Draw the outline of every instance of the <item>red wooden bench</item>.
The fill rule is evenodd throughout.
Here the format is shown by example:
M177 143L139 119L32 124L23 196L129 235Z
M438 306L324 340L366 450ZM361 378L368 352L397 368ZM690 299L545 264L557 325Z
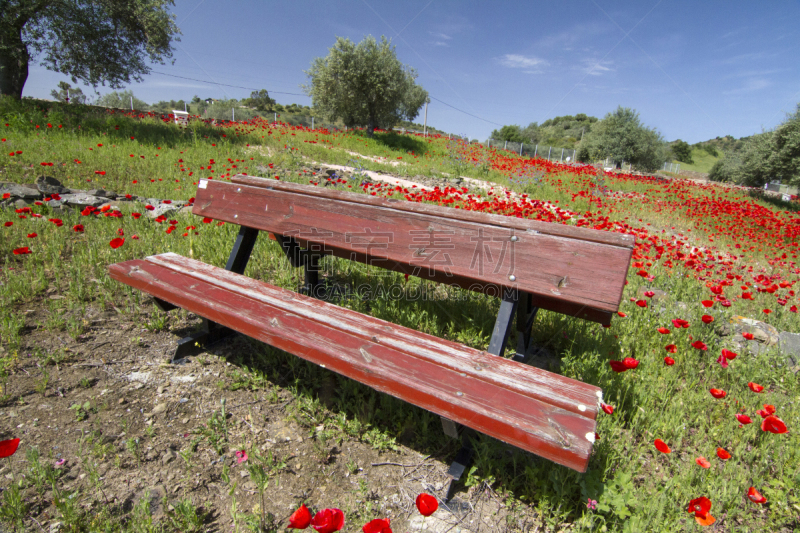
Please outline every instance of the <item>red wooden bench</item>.
M111 277L153 295L162 309L181 307L205 318L202 331L179 342L178 357L199 342L207 345L235 330L442 416L445 432L456 437L459 425L478 431L581 472L586 471L593 444L601 392L600 388L523 364L534 318L539 307L607 325L619 306L633 246L633 237L587 229L376 197L261 178L236 176L229 182L201 179L193 208L196 215L241 225L240 230L225 270L171 253L110 265ZM317 270L320 259L329 254L501 297L501 305L487 352L477 350L325 302L313 297L325 295ZM243 273L259 231L269 231L280 244L293 266L306 270L301 294L246 277ZM465 445L450 470L451 477L458 480L470 456L469 437L464 439ZM502 357L516 317L516 354L509 358Z

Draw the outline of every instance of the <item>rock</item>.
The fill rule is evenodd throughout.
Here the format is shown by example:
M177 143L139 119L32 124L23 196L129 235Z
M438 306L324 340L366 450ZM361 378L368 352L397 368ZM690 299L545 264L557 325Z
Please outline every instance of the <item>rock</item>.
M15 207L19 209L29 206L30 204L27 200L23 199L19 199L14 202Z
M110 191L103 189L94 189L87 191L89 195L104 197L113 200L117 198L118 196L116 192Z
M745 333L749 333L753 334L755 340L768 346L773 346L777 345L780 339L778 331L772 326L761 321L740 316L732 316L730 321L733 327L735 333L740 334Z
M157 387L157 393L159 394L163 394L164 390L165 392L166 387L165 385L161 385Z
M43 198L42 193L37 189L35 185L27 184L20 184L4 182L0 182L0 198L6 193L10 193L11 197L26 200L38 200Z
M52 177L46 176L40 176L35 180L35 185L40 192L46 195L57 194L65 194L70 192L70 189L64 187L60 181Z
M797 366L800 361L800 334L785 332L781 332L779 335L779 341L781 352L788 357L792 366Z
M56 533L60 532L62 527L62 523L58 521L51 523L49 529L50 533Z
M99 207L106 203L110 202L111 200L107 198L94 196L87 193L78 193L76 194L67 194L61 195L61 201L67 205L81 208L89 206L94 207Z
M131 381L136 381L142 383L146 383L150 380L151 376L151 372L133 372L125 377Z
M147 216L151 218L156 218L162 215L166 216L170 214L179 211L180 207L174 204L159 204L154 206L154 210L147 210Z
M171 462L177 458L177 453L173 450L169 448L164 452L164 453L161 458L161 462L165 465Z
M165 403L162 403L158 404L153 408L152 413L153 415L160 414L166 411L167 409L167 404Z
M125 398L121 398L118 400L118 404L121 405L123 405L127 403L127 400Z

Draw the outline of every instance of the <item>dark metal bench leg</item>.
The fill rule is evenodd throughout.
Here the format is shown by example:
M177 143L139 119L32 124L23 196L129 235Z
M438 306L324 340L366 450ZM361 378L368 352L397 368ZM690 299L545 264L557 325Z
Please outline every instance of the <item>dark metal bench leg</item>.
M313 297L318 297L318 289L320 285L319 280L319 257L312 255L308 255L304 263L304 284L301 289L301 293Z
M523 293L520 303L517 309L516 327L517 331L517 349L513 359L518 362L525 362L529 353L531 337L532 326L539 308L532 305L532 295L528 293Z
M178 360L194 353L214 343L235 333L230 329L204 318L202 326L200 330L180 340L174 353L172 361ZM225 268L227 270L239 274L243 274L255 244L259 230L252 228L241 226ZM175 309L173 304L156 299L156 304L161 308L160 301Z
M462 435L462 446L457 453L448 470L447 474L450 479L447 492L444 499L446 503L453 497L456 487L463 474L471 463L474 452L472 441L475 432L469 428L464 428Z
M471 441L476 432L470 428L464 427L442 416L443 431L449 436L457 438L458 430L461 429L461 438L462 446L448 471L448 475L451 479L445 501L450 501L457 484L464 472L469 467L474 452ZM504 294L487 351L494 355L502 356L511 330L512 321L517 312L519 301L519 294L517 290L512 290Z

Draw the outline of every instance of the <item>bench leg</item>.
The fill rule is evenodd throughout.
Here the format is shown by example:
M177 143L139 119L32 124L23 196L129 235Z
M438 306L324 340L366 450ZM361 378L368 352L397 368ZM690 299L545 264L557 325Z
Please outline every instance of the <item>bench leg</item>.
M474 454L474 450L472 444L472 438L475 433L475 431L465 427L462 436L462 446L456 455L448 470L447 474L450 479L447 492L444 499L446 503L453 497L456 487L463 474L470 465Z
M197 352L201 349L235 333L234 331L204 318L201 329L193 334L180 340L173 355L172 362ZM239 274L243 274L252 252L259 232L257 229L241 226L225 268L227 270ZM165 311L177 307L156 298L156 305ZM170 307L162 307L163 303Z
M532 305L532 295L524 292L517 310L516 326L517 332L517 349L513 359L518 362L523 362L527 359L531 343L530 344L532 326L539 308Z

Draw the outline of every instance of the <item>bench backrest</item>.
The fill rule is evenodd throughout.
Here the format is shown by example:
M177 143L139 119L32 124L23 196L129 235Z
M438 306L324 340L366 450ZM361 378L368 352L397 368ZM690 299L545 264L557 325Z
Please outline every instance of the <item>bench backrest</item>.
M295 238L303 247L392 270L497 296L512 288L532 295L535 306L564 314L607 324L619 307L634 243L632 236L583 228L370 196L262 178L239 175L227 182L201 179L193 208L194 214Z

